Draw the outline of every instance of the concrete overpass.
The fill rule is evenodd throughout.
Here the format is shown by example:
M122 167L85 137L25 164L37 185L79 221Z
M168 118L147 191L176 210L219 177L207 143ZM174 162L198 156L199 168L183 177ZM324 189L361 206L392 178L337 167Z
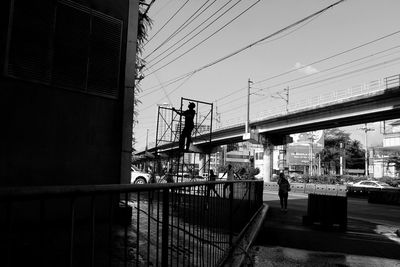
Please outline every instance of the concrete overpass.
M204 151L209 151L218 146L236 142L249 141L259 143L264 145L264 163L266 176L265 180L269 181L271 176L272 168L272 150L274 145L282 145L287 141L286 136L290 134L346 126L357 124L400 118L400 75L385 78L379 88L370 92L342 98L332 102L317 104L311 107L298 108L285 114L287 112L271 116L265 117L250 121L250 133L245 135L245 122L222 129L215 130L210 134L201 135L193 138L193 145L198 149ZM177 149L177 143L172 143L148 149L149 152L158 152L174 150Z

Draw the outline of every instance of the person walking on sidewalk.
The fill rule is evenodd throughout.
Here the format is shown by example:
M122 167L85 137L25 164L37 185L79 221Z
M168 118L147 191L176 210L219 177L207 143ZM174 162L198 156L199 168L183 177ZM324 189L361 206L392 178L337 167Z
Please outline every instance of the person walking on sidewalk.
M233 168L231 164L228 164L227 169L221 177L222 179L227 173L227 181L232 181L235 179L235 175L237 177L239 176L235 173ZM224 199L225 197L226 189L230 184L225 183L223 188L224 194Z
M279 175L278 183L279 187L278 196L279 194L280 201L281 211L287 212L288 193L290 190L290 185L283 172L282 171Z
M216 196L218 196L220 199L220 196L216 190L215 188L215 184L211 184L213 185L209 185L208 188L207 196L210 197L210 191L212 190ZM217 178L217 176L215 175L213 170L210 170L209 181L211 181L215 182Z

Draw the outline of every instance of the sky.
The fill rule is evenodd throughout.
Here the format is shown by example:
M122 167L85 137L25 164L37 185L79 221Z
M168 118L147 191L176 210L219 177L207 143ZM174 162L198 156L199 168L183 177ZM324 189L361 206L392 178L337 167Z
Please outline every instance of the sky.
M179 109L182 97L214 104L214 117L220 117L220 122L214 122L214 129L245 121L248 84L250 79L250 121L267 115L276 110L285 110L287 102L285 89L289 90L289 111L297 104L305 105L313 98L327 96L331 93L367 83L400 73L400 21L398 17L400 0L346 0L315 16L310 16L339 1L319 0L235 0L156 0L147 12L153 23L148 32L148 40L143 48L143 56L146 60L145 77L141 83L142 92L137 96L142 103L136 108L139 113L134 130L136 141L135 150L143 150L147 140L150 148L156 139L157 105L167 103ZM368 146L381 144L380 122L367 124L376 130L368 132ZM364 142L365 133L360 129L363 125L342 128L351 134L351 138Z

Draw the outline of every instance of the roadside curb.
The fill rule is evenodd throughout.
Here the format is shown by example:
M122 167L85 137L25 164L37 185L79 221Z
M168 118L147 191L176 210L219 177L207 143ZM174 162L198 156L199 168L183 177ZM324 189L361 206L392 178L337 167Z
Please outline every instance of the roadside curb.
M236 243L233 247L231 253L230 257L221 265L223 266L228 267L238 267L242 266L246 256L248 257L248 251L250 247L253 243L255 239L256 239L264 221L269 207L265 202L262 207L259 209L258 213L254 216L240 239Z

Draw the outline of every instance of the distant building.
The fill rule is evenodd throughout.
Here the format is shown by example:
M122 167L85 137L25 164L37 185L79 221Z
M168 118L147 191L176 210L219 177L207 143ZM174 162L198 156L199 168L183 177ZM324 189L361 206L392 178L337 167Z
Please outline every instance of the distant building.
M389 164L388 159L392 156L396 155L400 156L400 120L393 120L389 121L383 121L383 138L382 147L374 147L370 154L370 172L374 178L391 177L398 177L399 175L398 171L395 169L394 164Z

